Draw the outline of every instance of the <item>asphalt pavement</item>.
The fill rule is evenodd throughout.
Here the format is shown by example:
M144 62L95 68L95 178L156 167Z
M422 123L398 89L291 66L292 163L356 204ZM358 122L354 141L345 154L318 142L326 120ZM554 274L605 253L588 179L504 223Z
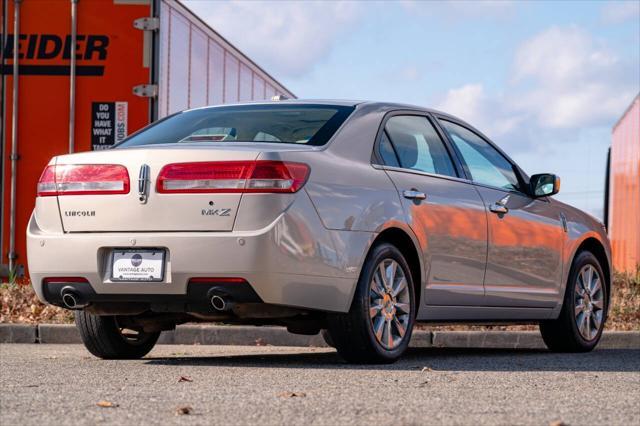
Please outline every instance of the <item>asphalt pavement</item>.
M602 349L586 354L555 354L542 350L443 349L439 348L412 349L396 364L381 366L354 366L343 363L332 349L259 346L193 346L159 345L145 359L133 361L103 361L90 356L81 345L3 344L0 348L0 425L116 424L120 425L149 424L242 424L411 425L415 424L508 425L522 424L617 425L640 424L640 350Z

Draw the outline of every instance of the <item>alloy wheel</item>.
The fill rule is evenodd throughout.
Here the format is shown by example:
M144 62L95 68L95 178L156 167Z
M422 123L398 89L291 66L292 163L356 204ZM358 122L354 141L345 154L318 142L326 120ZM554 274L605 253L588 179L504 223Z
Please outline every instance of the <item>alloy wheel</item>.
M576 324L579 332L582 337L587 340L593 340L597 335L603 323L604 305L604 294L602 285L602 281L597 270L592 265L588 264L583 267L577 276L575 284L574 311Z
M369 286L369 314L372 328L378 342L387 350L392 350L398 347L406 335L411 313L411 301L407 279L401 266L395 260L388 258L381 261L376 268Z

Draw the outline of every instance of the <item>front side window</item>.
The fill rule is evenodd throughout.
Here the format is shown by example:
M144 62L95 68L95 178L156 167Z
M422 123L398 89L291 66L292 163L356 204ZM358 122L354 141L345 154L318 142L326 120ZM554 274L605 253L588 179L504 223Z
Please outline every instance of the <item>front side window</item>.
M519 182L512 164L498 151L486 141L474 133L464 127L448 121L440 120L441 124L452 140L454 144L460 153L474 182L507 190L519 190Z
M318 146L326 144L355 108L347 106L306 104L302 105L264 104L262 105L239 105L197 109L179 113L161 120L134 134L117 146L116 148L160 144L242 142L303 144Z
M427 118L422 116L399 115L391 117L387 122L380 146L380 154L386 165L396 165L388 159L393 158L400 167L435 174L456 177L455 169L446 147L433 126Z

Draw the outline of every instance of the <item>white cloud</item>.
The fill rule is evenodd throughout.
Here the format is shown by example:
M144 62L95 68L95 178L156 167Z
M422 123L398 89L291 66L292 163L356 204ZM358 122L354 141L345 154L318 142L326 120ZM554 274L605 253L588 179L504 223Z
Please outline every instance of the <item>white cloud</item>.
M638 79L628 72L630 65L614 55L607 47L599 43L585 31L577 27L553 27L535 36L522 44L517 51L513 65L513 82L516 88L521 85L519 99L514 99L514 105L528 111L536 118L540 126L554 128L575 128L581 126L602 124L610 121L623 110L638 89Z
M501 93L487 94L483 85L478 83L468 84L450 90L443 96L438 106L442 110L453 113L485 130L488 135L522 146L523 138L543 130L578 129L589 126L610 125L616 120L640 88L637 74L637 64L626 62L612 54L606 46L600 44L586 32L576 27L553 27L534 36L520 45L513 60L511 82Z
M299 76L309 71L329 54L333 45L346 35L346 30L358 17L361 9L359 4L348 2L289 2L267 1L234 1L230 2L204 1L185 1L186 5L193 10L217 31L248 55L274 73L286 76Z
M436 107L443 111L457 116L477 126L484 128L488 125L487 120L489 113L488 104L490 101L485 92L482 84L474 83L476 84L469 84L449 90L444 98Z
M458 116L492 137L500 137L508 134L514 130L524 118L521 113L509 110L502 95L498 94L491 96L486 93L483 85L478 83L465 85L448 91L441 101L438 103L436 108L445 112Z
M616 24L630 20L635 19L637 23L640 19L640 3L636 0L626 0L624 1L614 1L608 2L601 8L601 18L605 23Z

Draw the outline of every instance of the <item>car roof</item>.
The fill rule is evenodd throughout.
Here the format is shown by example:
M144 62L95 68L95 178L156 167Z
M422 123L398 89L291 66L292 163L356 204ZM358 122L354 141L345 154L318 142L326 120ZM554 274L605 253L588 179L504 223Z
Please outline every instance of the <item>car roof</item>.
M452 118L461 121L459 118L438 110L410 104L377 101L357 100L318 99L283 99L274 101L270 100L262 101L253 101L228 104L211 106L206 106L193 109L199 109L223 107L247 105L272 105L276 104L297 105L328 105L357 107L365 105L387 109L400 109L421 111L436 114Z
M273 101L251 102L255 104L271 104L275 103L296 104L313 104L326 105L349 106L361 106L368 105L372 106L385 107L389 109L399 109L416 110L453 117L449 114L438 110L417 105L393 102L362 100L347 100L325 99L284 99L277 101Z

